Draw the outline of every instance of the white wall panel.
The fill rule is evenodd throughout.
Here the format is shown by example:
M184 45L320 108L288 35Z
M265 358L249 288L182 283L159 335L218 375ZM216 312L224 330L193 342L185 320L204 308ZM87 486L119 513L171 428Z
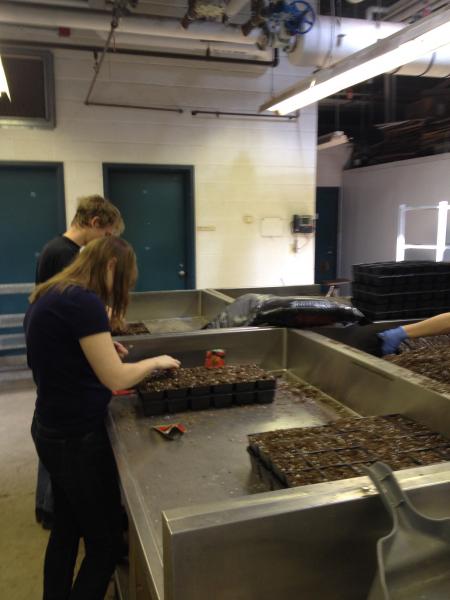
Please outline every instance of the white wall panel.
M317 187L342 187L343 177L343 171L344 167L351 155L353 145L349 144L338 146L318 151L317 156Z
M340 276L351 277L351 265L362 262L389 261L395 260L399 204L406 204L412 206L427 205L435 205L444 200L450 201L450 154L439 155L344 171L343 182L342 217L341 227L342 239ZM419 219L415 227L421 227Z

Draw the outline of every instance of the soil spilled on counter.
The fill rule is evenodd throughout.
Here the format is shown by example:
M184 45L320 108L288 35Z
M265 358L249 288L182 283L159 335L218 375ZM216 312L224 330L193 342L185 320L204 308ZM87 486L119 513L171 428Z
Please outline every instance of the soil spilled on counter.
M298 404L302 404L306 411L322 422L326 422L349 416L353 416L355 413L319 389L299 379L292 379L284 376L278 380L276 399L277 403L283 403L290 406Z
M132 322L124 324L122 327L115 328L112 332L112 336L123 336L149 334L150 330L147 328L143 322Z
M415 373L429 378L432 380L427 387L441 393L450 393L450 346L449 342L446 343L442 340L432 340L429 344L425 345L421 342L428 338L419 338L410 342L417 341L418 343L416 348L405 351L398 355L389 355L383 358L394 364L407 369ZM438 338L448 337L446 336L434 336Z

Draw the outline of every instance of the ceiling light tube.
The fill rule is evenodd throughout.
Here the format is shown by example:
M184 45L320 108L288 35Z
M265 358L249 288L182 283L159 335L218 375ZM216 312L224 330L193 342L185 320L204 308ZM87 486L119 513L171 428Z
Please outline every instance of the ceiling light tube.
M3 66L1 56L0 57L0 99L3 93L5 93L8 97L8 98L11 102L11 99L8 85L5 72Z
M340 61L333 66L319 71L311 76L268 101L260 107L260 111L270 110L284 115L309 105L349 87L384 73L392 71L406 64L433 52L442 47L450 44L450 7L438 13L435 13Z

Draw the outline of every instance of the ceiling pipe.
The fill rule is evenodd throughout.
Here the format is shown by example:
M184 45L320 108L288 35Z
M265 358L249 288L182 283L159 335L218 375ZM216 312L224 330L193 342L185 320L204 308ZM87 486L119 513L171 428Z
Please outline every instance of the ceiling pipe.
M245 57L255 60L268 61L272 60L272 51L270 48L266 50L260 50L255 46L243 45L215 42L204 42L200 40L181 39L153 36L134 35L130 34L124 34L119 31L115 33L115 44L119 46L134 46L140 48L167 49L174 49L192 52L206 52L212 56ZM101 39L106 40L107 36L106 32L102 32L98 34Z
M255 31L252 35L245 37L242 33L240 27L231 25L226 26L216 23L196 21L187 30L182 27L178 19L159 17L152 17L145 15L130 15L120 19L119 24L120 31L124 33L191 39L252 45L256 43L259 32ZM9 24L20 26L27 25L39 27L68 27L74 29L109 32L110 28L111 14L105 11L79 10L70 7L64 8L50 7L2 1L0 5L0 23Z
M406 26L406 23L396 23L343 18L337 19L333 17L322 16L317 19L314 28L306 35L300 36L295 50L288 55L288 60L295 65L305 67L326 68L355 53L393 34ZM398 69L394 74L401 75L437 77L447 77L450 71L450 47L446 46L434 53L423 57Z
M249 0L230 0L225 10L225 14L230 18L232 18L238 14L248 3L249 5Z
M388 11L388 7L375 6L371 6L366 9L365 16L366 14L366 19L370 21L377 20L379 20L380 15L384 14ZM377 17L377 19L374 19L374 17Z
M26 0L14 0L14 3L19 4L42 5L44 4L50 7L61 8L69 7L72 8L82 9L86 8L86 2L83 0L44 0Z
M386 14L386 19L391 20L396 20L396 14L400 12L409 6L417 5L419 1L422 2L423 7L423 0L399 0L387 8L389 9Z
M107 49L110 54L118 55L163 58L180 60L213 62L229 64L233 64L254 65L266 67L277 67L279 62L277 49L273 49L273 58L269 61L253 60L250 58L245 58L221 56L214 56L182 52L162 51L133 48L123 48L116 47ZM31 48L56 49L75 51L80 51L98 54L104 50L104 47L85 44L58 43L54 42L33 40L28 40L25 42L12 39L1 39L0 48L10 51L15 47L20 48L26 47Z
M396 23L321 16L317 18L315 25L307 35L299 36L296 50L288 55L288 60L294 65L319 68L327 67L360 50L394 33L406 25L405 23ZM253 30L249 36L243 36L240 27L215 23L196 21L186 31L176 19L130 15L120 19L117 33L179 40L183 39L237 44L254 49L259 33L258 29ZM26 4L13 3L7 1L0 2L0 23L18 26L47 27L57 28L62 27L106 33L110 32L111 12L88 10L79 10L68 8L56 8ZM413 63L402 66L395 74L403 75L438 77L447 77L450 71L450 48L446 47Z

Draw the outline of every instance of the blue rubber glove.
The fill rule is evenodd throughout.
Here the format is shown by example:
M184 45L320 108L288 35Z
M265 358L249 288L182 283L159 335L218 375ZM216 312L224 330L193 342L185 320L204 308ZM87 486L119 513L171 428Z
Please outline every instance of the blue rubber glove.
M377 334L382 342L382 355L392 354L396 353L397 350L401 343L408 338L408 336L403 327L399 326L399 327L387 330L383 332Z

